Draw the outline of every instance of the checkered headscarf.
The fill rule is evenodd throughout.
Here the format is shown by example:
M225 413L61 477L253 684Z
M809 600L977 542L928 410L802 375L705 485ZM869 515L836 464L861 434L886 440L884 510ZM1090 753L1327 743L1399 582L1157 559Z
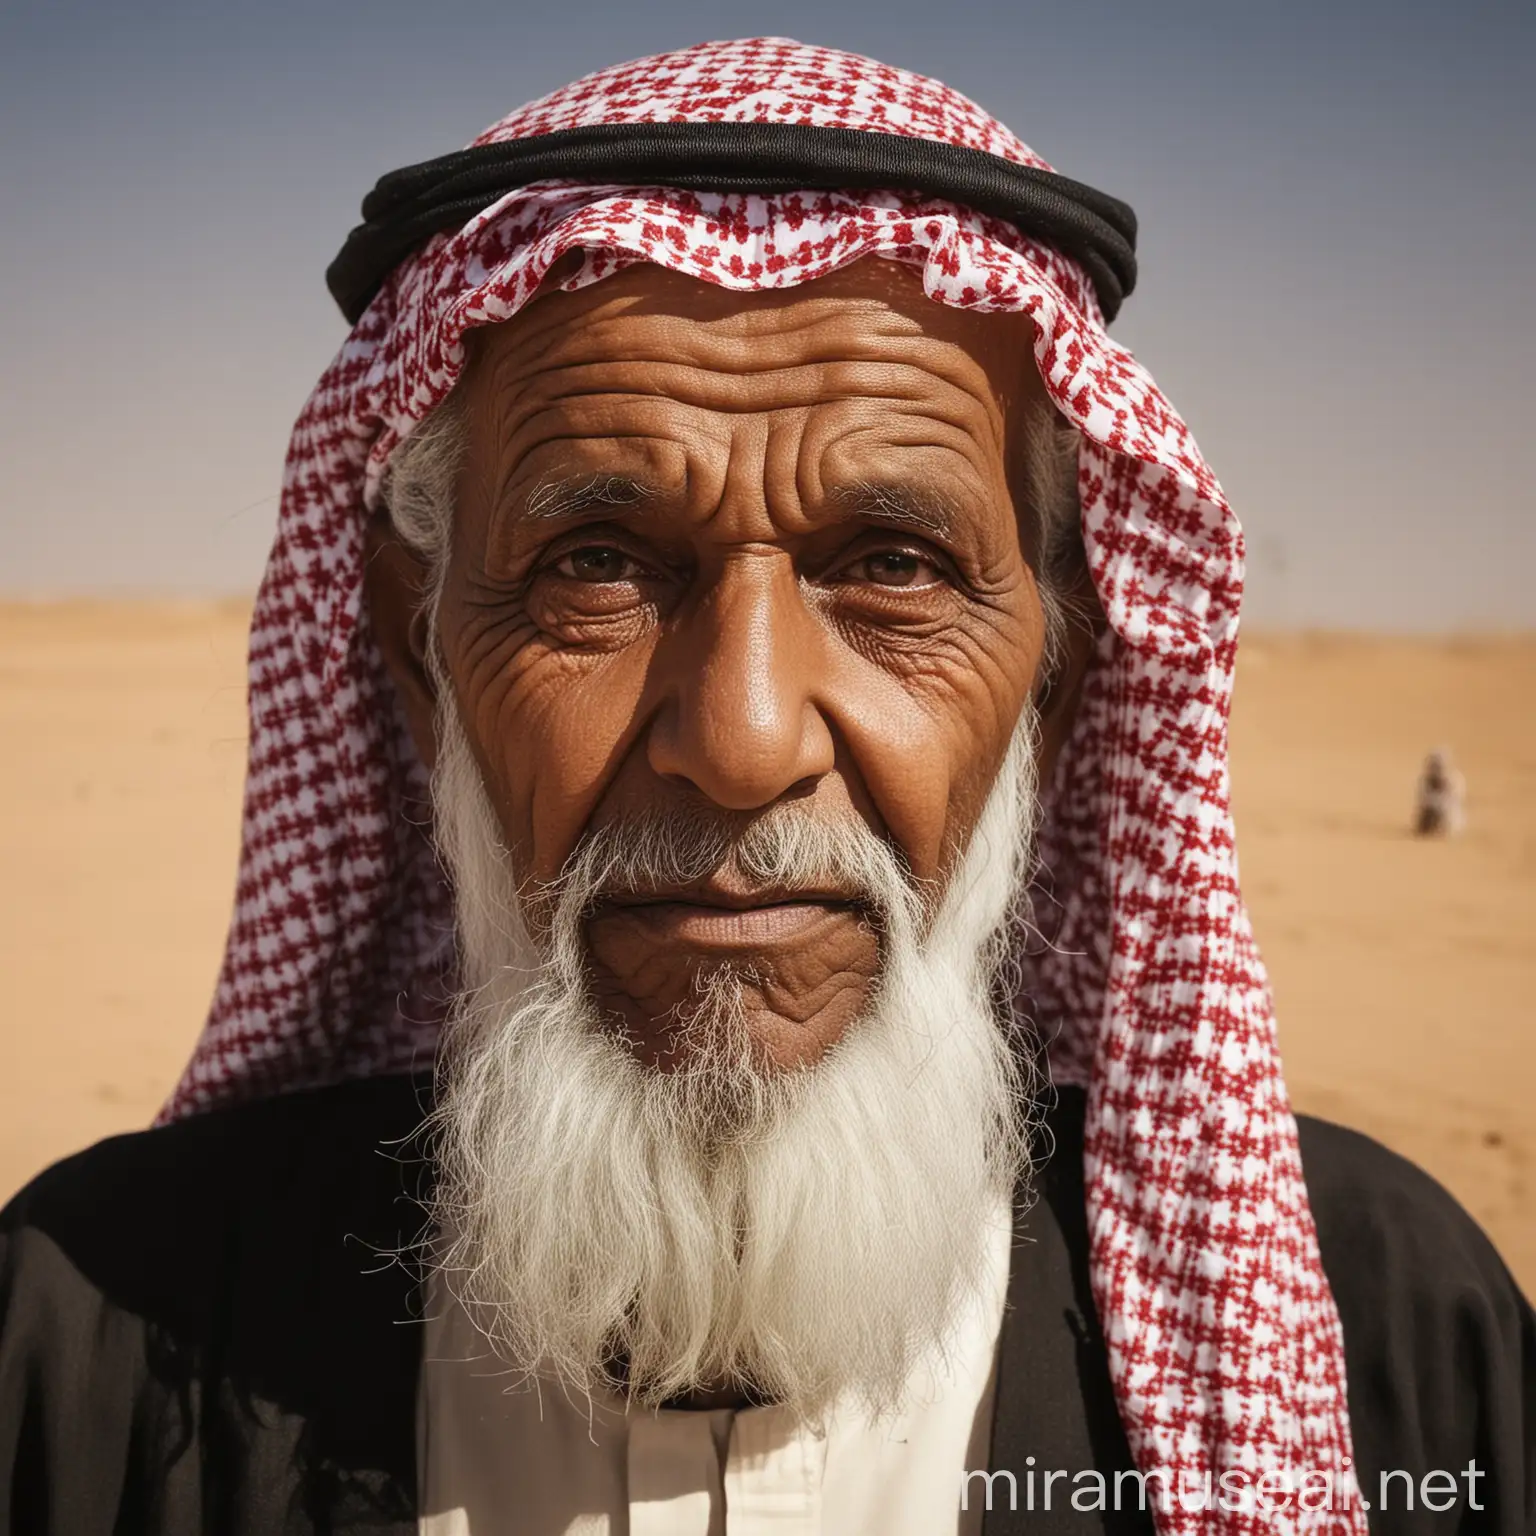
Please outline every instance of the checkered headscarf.
M1086 1174L1093 1282L1122 1418L1139 1465L1189 1472L1330 1471L1342 1487L1350 1453L1340 1323L1322 1268L1277 1052L1271 998L1238 890L1228 786L1227 726L1242 580L1241 532L1189 432L1139 364L1105 334L1091 286L1075 264L990 217L893 192L741 196L544 182L509 194L399 267L362 317L300 415L288 455L277 538L255 608L250 649L250 756L237 904L208 1025L167 1113L180 1115L300 1086L424 1065L432 1056L452 917L430 850L401 809L424 788L361 610L364 526L390 452L450 389L463 364L465 331L513 316L564 252L586 253L564 286L575 288L640 260L743 291L793 286L870 255L916 267L932 300L963 308L1031 314L1038 368L1057 407L1081 432L1079 483L1087 558L1109 624L1048 800L1042 841L1055 943L1031 961L1031 1013L1050 1038L1053 1075L1087 1086ZM851 55L773 39L710 44L601 71L511 114L486 132L484 143L596 123L741 120L840 126L935 139L1050 169L1003 126L945 85ZM1177 1508L1157 1518L1162 1532L1365 1531L1360 1512L1194 1513Z

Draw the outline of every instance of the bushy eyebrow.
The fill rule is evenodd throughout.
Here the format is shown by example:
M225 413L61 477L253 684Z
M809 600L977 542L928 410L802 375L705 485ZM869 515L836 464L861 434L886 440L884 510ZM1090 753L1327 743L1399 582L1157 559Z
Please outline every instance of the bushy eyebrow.
M628 507L657 495L655 488L631 477L608 473L541 479L529 491L525 504L526 516L547 523L574 519L597 507Z
M912 528L940 540L948 539L959 513L956 504L940 492L908 485L861 481L834 491L834 499L843 510L857 517L898 527Z

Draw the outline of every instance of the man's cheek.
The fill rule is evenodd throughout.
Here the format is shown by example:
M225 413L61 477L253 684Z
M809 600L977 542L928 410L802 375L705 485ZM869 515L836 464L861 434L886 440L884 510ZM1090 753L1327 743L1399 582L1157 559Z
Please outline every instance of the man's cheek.
M945 713L924 708L910 697L845 715L844 726L857 774L882 827L902 853L912 874L921 881L939 877L954 833L956 780L966 777L980 746L973 733L959 728Z
M993 784L1027 696L1038 654L1038 639L1026 617L1001 612L955 626L922 651L909 651L897 665L871 666L863 658L845 655L837 683L837 724L877 818L905 856L913 875L921 880L940 880L957 847L963 846Z
M493 714L494 751L505 790L507 830L520 879L544 882L556 877L592 820L593 813L634 749L644 673L637 667L611 666L596 674L562 664L561 657L546 657L537 665L516 669L500 692Z

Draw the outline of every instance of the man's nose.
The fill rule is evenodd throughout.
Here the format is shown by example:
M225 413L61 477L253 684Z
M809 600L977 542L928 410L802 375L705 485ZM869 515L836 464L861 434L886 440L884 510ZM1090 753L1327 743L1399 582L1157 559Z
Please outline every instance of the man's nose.
M721 808L746 811L763 808L804 782L814 782L834 767L835 745L817 695L824 662L822 625L806 606L792 559L781 551L732 555L686 616L662 641L661 663L667 699L649 735L649 762L656 773L687 782Z

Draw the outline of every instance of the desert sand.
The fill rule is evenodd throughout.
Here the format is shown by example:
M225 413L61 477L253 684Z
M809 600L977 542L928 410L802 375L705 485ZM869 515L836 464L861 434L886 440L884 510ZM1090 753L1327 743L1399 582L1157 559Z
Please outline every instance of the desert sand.
M1529 1293L1536 1293L1536 712L1536 638L1454 641L1260 636L1245 638L1234 718L1234 793L1244 887L1277 995L1288 1078L1297 1107L1363 1129L1427 1168L1465 1203L1489 1231ZM0 1037L0 1199L57 1156L152 1118L189 1052L214 982L232 890L243 766L244 604L0 604L0 965L5 1001ZM1408 835L1414 779L1424 752L1449 746L1469 779L1469 828L1455 841L1423 842Z

